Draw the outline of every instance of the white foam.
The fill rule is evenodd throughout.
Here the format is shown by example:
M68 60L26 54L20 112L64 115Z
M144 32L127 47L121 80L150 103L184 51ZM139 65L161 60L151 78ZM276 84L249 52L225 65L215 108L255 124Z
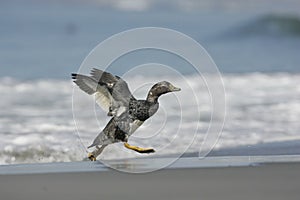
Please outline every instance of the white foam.
M32 162L62 161L79 160L87 154L81 142L87 147L110 119L99 108L96 112L97 118L96 120L94 110L87 109L84 99L93 100L83 92L82 102L77 109L81 116L76 121L81 141L78 138L73 120L72 105L72 92L73 86L70 81L40 80L23 82L9 78L0 79L1 102L0 100L0 138L0 162L5 163ZM243 145L252 145L269 142L299 140L300 127L298 122L300 118L300 74L266 74L252 73L254 74L230 75L232 74L223 75L226 90L227 104L227 117L223 132L216 146L217 148L232 147ZM153 147L157 150L156 155L177 154L182 153L189 146L188 152L198 152L203 141L210 122L210 115L211 109L209 96L205 87L196 77L190 76L187 83L182 79L167 77L167 80L182 88L182 92L163 96L160 100L160 108L157 114L135 133L129 141L133 144L148 147ZM120 144L115 144L106 148L101 158L110 159L124 157L137 157L144 156L128 150ZM158 77L139 77L128 80L130 88L134 91L140 84L152 82ZM136 91L139 97L144 98L149 87L145 86ZM190 88L192 87L199 100L199 106ZM197 109L201 110L200 123L197 123L198 116ZM194 132L198 125L198 131L194 136Z

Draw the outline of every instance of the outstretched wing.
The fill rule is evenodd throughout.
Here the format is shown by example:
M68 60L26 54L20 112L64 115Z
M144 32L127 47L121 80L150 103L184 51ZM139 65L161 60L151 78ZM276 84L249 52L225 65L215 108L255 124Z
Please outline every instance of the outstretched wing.
M122 103L122 106L128 106L129 100L133 98L134 98L130 91L127 83L121 78L117 76L115 76L107 72L94 68L93 68L91 72L92 78L93 78L98 81L99 84L101 85L105 85L109 92L113 98L113 100L117 101Z
M117 76L115 76L107 72L94 68L91 72L91 76L82 75L73 73L72 78L77 85L85 92L90 95L95 94L95 98L96 102L104 111L109 112L113 109L115 110L114 115L123 113L124 111L128 109L129 102L131 98L135 99L134 98L129 89L127 84L124 80Z

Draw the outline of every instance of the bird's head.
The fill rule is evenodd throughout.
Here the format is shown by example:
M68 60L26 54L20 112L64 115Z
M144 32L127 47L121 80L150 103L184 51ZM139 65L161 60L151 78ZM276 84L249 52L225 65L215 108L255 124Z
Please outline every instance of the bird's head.
M167 94L165 93L180 91L181 89L172 85L172 84L166 81L161 81L163 82L159 82L154 85L153 85L148 94L147 101L148 101L152 102L157 101L158 97L162 95L163 94Z

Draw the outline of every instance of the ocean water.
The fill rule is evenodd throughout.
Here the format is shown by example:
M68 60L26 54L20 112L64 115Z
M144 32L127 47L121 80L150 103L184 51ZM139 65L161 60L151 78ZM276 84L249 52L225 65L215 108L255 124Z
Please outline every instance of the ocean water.
M0 83L2 98L0 105L1 113L0 118L1 138L0 147L1 163L39 162L58 161L70 161L81 160L86 154L86 148L109 120L105 113L93 103L93 97L82 93L82 99L74 95L75 101L72 108L72 101L73 85L70 80L40 80L20 81L9 78L1 78ZM267 143L290 142L300 140L299 132L300 128L298 121L300 116L300 75L283 73L272 74L256 73L250 73L241 75L223 74L224 84L226 88L227 108L226 122L223 131L215 148L219 149ZM205 85L194 83L199 81L197 77L190 75L187 82L175 77L164 78L182 87L182 91L177 93L163 96L160 100L160 110L133 135L130 140L132 144L153 147L157 150L155 156L162 156L172 154L198 152L210 123L211 106ZM106 148L100 158L108 159L145 156L125 149L121 144L114 144ZM129 82L136 98L144 98L149 87L148 85L141 88L134 88L133 85L142 85L146 82L156 80L158 77L132 77ZM195 94L201 96L198 103L195 99ZM192 84L194 95L187 86ZM216 123L222 123L221 119ZM73 117L75 112L75 122Z
M291 146L289 154L298 153L300 147L293 144L300 139L300 65L300 14L292 9L293 5L271 9L266 5L261 10L243 10L241 6L230 11L222 8L203 9L185 12L174 9L154 8L141 12L132 12L77 2L51 3L47 1L25 3L18 1L0 1L0 99L0 164L36 162L53 162L82 160L86 155L86 148L105 125L109 119L93 102L94 98L78 91L70 79L70 73L77 71L82 61L92 48L109 36L131 28L147 26L156 26L175 29L189 35L205 47L216 63L222 75L226 92L226 118L223 130L214 149L246 147L264 144L273 145L279 155L287 152L280 150L282 142ZM138 52L115 64L112 73L119 74L123 70L143 63L152 62L167 64L182 72L186 79L166 74L159 76L136 76L126 77L131 89L138 98L145 98L151 83L164 78L182 88L181 92L163 96L160 100L161 107L157 114L143 125L132 137L131 142L136 145L154 147L157 151L154 156L175 155L185 152L190 153L198 152L204 139L210 123L211 111L210 96L204 83L180 61L158 52ZM123 157L139 157L143 156L125 149L121 144L113 144L103 151L102 159L113 159ZM122 69L117 67L122 64ZM221 119L216 123L222 123Z

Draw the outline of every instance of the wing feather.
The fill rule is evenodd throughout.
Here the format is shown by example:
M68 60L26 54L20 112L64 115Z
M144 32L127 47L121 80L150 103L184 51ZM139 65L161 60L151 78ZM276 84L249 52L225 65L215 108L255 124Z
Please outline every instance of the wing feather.
M91 77L79 74L77 74L73 73L72 76L73 81L79 86L79 88L88 94L91 95L95 94L95 100L98 105L106 112L110 111L109 110L109 108L112 102L112 97L106 87L107 86L101 85L96 81L96 80Z
M115 111L113 116L119 116L123 113L128 109L130 99L135 99L131 93L127 84L124 80L117 76L115 76L107 72L94 68L93 67L89 76L78 74L73 73L72 76L73 81L85 92L90 95L95 94L95 101L104 111L109 112L111 107Z
M91 77L99 82L98 83L98 84L105 85L107 88L112 98L111 101L112 101L112 105L116 105L119 107L128 107L130 99L134 99L134 98L130 91L127 83L121 78L117 76L115 76L107 72L94 68L91 71Z
M88 94L91 95L95 93L97 89L98 85L98 84L95 80L90 77L83 75L72 73L72 78L75 84L76 83L79 87L81 89Z
M107 72L94 68L93 68L90 73L92 78L94 79L99 83L104 84L109 87L111 88L118 82L118 78L115 76Z
M95 94L95 100L96 102L105 112L109 112L109 108L112 104L112 100L113 101L111 96L109 92L105 88L101 87L100 87Z

